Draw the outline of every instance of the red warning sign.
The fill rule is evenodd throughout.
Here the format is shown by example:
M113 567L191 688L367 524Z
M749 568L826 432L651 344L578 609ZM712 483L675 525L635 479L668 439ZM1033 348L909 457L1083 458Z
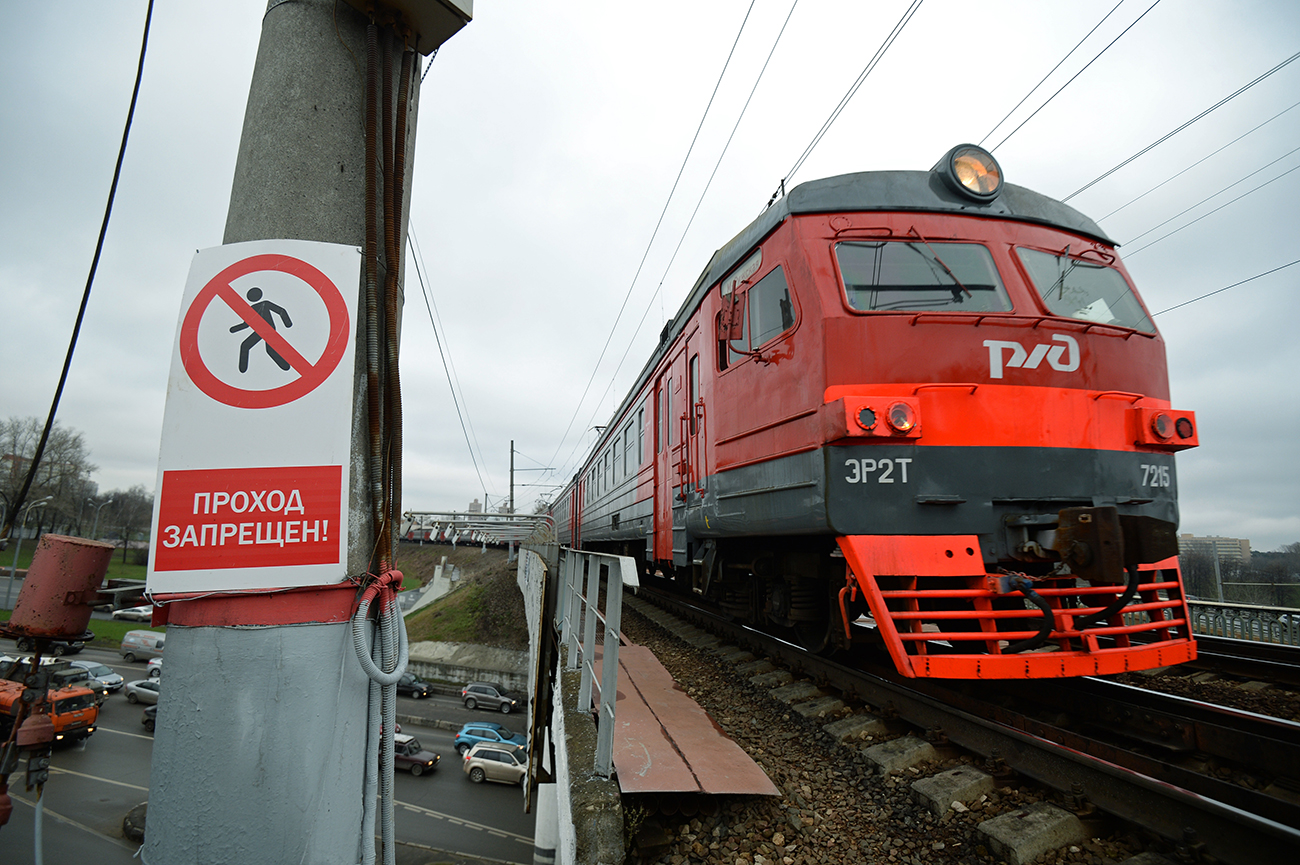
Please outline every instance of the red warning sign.
M340 563L342 465L328 466L284 467L164 471L158 505L153 571L181 571L328 564Z
M200 290L184 315L179 337L180 358L191 381L212 399L237 408L268 408L284 405L309 393L326 380L336 368L349 343L351 330L347 306L337 286L316 267L292 256L277 254L260 254L244 259L223 269ZM259 341L264 341L267 352L283 370L295 370L297 378L286 384L265 389L246 389L228 383L214 374L200 352L199 331L204 315L218 298L243 321L230 331L245 329L252 331L244 341L240 372L247 368L249 350ZM246 299L231 287L234 281L249 274L266 271L279 272L298 278L314 289L327 309L329 331L323 351L315 362L309 360L274 326L277 314L284 325L291 326L287 312L268 300L262 300L260 289L253 288Z

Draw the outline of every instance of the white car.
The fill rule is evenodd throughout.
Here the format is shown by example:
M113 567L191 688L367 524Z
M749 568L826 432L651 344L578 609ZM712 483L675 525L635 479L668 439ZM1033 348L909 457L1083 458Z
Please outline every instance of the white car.
M127 683L124 688L127 700L132 703L157 704L159 697L159 691L160 683L159 679L138 680Z
M147 668L147 675L152 678L160 677L162 668L163 658L153 658L148 661Z
M153 605L146 605L122 609L114 611L111 615L113 619L138 621L143 622L150 622L152 618Z

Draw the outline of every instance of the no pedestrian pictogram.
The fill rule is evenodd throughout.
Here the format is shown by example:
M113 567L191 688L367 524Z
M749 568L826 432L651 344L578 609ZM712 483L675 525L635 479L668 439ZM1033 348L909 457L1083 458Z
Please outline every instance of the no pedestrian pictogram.
M319 269L297 258L281 254L261 254L246 258L223 269L200 290L184 316L179 336L179 355L187 375L197 387L214 400L238 408L270 408L287 404L311 392L326 380L337 367L351 341L351 329L347 305L337 286ZM215 375L200 351L199 331L201 322L217 297L243 321L228 329L230 333L251 329L251 334L236 341L232 349L239 351L240 373L247 371L250 352L260 342L264 342L267 356L283 370L296 372L296 378L286 384L260 389L238 387ZM328 315L328 334L323 351L314 362L307 359L275 325L277 316L286 329L293 327L289 313L281 307L263 298L260 289L254 288L247 293L247 299L232 287L232 283L242 277L259 272L278 272L297 278L312 288L323 303Z

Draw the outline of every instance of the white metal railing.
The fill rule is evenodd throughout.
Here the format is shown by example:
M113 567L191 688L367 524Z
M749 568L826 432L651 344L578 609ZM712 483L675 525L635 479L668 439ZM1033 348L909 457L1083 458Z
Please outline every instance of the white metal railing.
M1189 601L1193 633L1204 635L1300 646L1300 610L1291 608L1205 601Z
M590 712L594 706L592 692L595 669L595 642L598 621L603 629L602 677L598 686L599 704L595 771L607 779L612 775L612 744L615 718L622 597L624 587L639 588L639 583L635 562L629 557L561 548L559 561L560 587L556 610L556 624L566 650L567 670L582 670L577 711ZM598 607L602 576L606 585L603 615ZM578 636L579 622L582 628L581 645Z

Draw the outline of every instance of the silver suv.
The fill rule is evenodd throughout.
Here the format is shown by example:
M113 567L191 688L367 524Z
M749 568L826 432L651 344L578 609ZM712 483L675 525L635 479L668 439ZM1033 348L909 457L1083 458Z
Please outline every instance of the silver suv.
M525 784L528 772L528 761L526 748L478 743L465 756L463 769L470 780L477 783L489 780L513 784Z
M466 708L472 710L480 706L507 714L520 707L523 702L521 698L506 691L501 685L494 683L470 683L462 689L462 699Z

